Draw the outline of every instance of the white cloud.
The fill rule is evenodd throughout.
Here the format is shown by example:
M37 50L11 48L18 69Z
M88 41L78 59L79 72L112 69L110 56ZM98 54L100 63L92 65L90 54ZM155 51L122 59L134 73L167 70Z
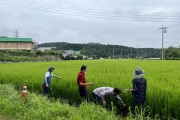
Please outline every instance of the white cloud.
M152 14L161 14L171 16L179 15L180 11L179 4L180 6L180 2L177 1L175 2L168 0L166 2L154 0L149 1L149 0L138 1L132 0L105 0L101 1L93 0L51 0L52 1L47 0L43 1L39 0L33 4L43 4L46 9L40 10L29 8L24 8L16 6L4 5L0 0L0 19L1 17L0 26L0 35L13 36L13 30L18 29L21 37L31 37L39 43L50 42L61 42L61 41L73 43L80 43L97 42L107 44L114 44L135 47L139 46L140 47L150 47L161 48L161 34L158 30L162 23L160 22L156 22L146 21L146 19L137 17L140 13L147 15ZM170 26L168 31L164 38L168 40L168 45L179 46L179 27L175 27L172 30ZM172 22L166 22L163 24L167 27L175 24ZM70 10L74 12L68 15L67 14L68 12L64 13L62 8L67 11ZM171 17L170 21L174 19L178 21L180 17ZM25 0L16 0L25 3L29 2ZM104 17L115 18L113 19L104 19ZM176 22L175 26L178 26L178 22ZM117 19L125 19L123 20L114 20ZM87 11L91 11L89 15ZM78 14L78 12L82 12L82 14ZM139 20L141 21L136 21L136 19ZM57 9L53 12L51 11ZM12 1L14 0L7 0ZM90 17L83 17L88 16Z
M162 14L163 13L164 14L169 12L167 7L163 6L149 6L151 7L147 7L143 10L142 11L143 13L154 14Z

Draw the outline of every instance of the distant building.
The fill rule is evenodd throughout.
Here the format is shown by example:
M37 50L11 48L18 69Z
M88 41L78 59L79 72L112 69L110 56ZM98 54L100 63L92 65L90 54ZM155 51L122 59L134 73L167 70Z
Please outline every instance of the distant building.
M80 51L74 51L75 56L76 55L80 55Z
M147 58L150 60L161 60L161 58Z
M36 46L35 42L33 42L32 38L12 38L4 37L0 37L0 50L24 50L34 52L35 48L36 50Z
M91 60L94 58L90 57L87 59ZM84 60L84 57L83 58ZM86 58L87 58L87 57L86 56Z
M56 47L38 47L37 50L39 50L43 52L47 50L51 50L55 48Z
M103 60L106 58L101 57L98 59Z
M80 55L80 51L68 50L63 50L63 56L65 57L69 55L76 56L76 55Z

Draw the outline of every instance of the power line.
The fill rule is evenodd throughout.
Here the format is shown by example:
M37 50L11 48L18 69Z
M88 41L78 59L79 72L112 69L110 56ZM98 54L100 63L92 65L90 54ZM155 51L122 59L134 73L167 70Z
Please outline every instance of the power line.
M107 16L107 14L112 16L113 14L113 17L122 17L122 15L127 15L125 16L129 15L133 15L132 16L127 18L135 18L134 16L145 19L149 19L150 18L145 18L145 16L147 17L151 17L154 16L159 17L155 19L162 19L163 16L163 18L167 18L167 17L160 15L140 15L130 13L126 14L128 13L119 13L115 12L117 13L109 12L100 11L96 12L98 11L92 11L91 9L91 11L88 9L89 10L85 9L86 10L82 9L78 9L76 8L70 9L66 7L61 7L60 11L61 9L61 11L77 13L77 12L80 13L78 12L82 13L86 12L86 13L94 15L100 15L104 14L102 15ZM59 8L58 6L58 8L53 6L47 5L44 6L44 3L43 6L41 5L41 7L50 7L50 9L58 10ZM38 6L36 5L40 5L40 4L36 4L33 2L32 4L31 0L29 4L32 6L33 5ZM22 3L24 4L28 3L26 2ZM11 2L12 4L12 1ZM97 14L98 13L100 14Z
M108 14L121 15L126 15L139 16L143 17L147 16L145 17L150 17L154 16L166 18L169 17L178 17L179 19L180 15L170 15L154 14L147 14L149 13L143 14L138 14L127 12L107 11L100 11L98 10L94 11L91 9L86 9L88 8L84 9L75 7L65 6L57 6L59 7L51 5L47 5L47 3L43 3L41 2L37 3L37 1L31 1L33 0L29 1L26 1L26 2L19 0L13 1L9 0L11 1L6 0L2 0L2 1L11 2L20 2L26 4L40 5L42 6L49 7L53 8L52 7L57 9L58 8L70 10L80 11L83 12L81 11L85 12L98 13Z
M149 21L149 20L146 20L147 18L144 18L142 20L139 19L139 20L134 20L134 21ZM117 19L117 18L111 18L115 16L111 16L107 18L107 17L105 19ZM86 14L85 17L95 17L95 18L99 18L99 16L96 16L96 17L95 16L87 16ZM132 19L118 19L118 20L132 20ZM40 8L40 7L37 6L33 6L31 5L31 7L37 7ZM20 4L16 2L13 3L18 4L18 7ZM106 16L104 15L101 18L104 18ZM72 11L69 11L69 13L72 13ZM95 14L89 14L89 15L95 15ZM8 5L12 5L12 1L11 4L8 4ZM20 7L24 7L24 6L20 6ZM39 9L36 9L36 10L39 10ZM50 11L50 12L53 12L53 11ZM64 12L67 12L67 11L64 11ZM73 11L73 13L75 12ZM6 4L6 3L3 3ZM68 14L66 13L66 14ZM21 4L22 5L22 4ZM17 5L16 6L17 6ZM27 7L26 7L27 8ZM28 7L29 8L29 7ZM41 7L42 8L42 7ZM32 9L32 8L31 8ZM34 9L34 8L33 9ZM42 11L42 10L41 11ZM43 11L44 11L44 10ZM46 11L47 11L47 10ZM62 12L62 11L61 12ZM57 13L57 12L56 12ZM77 16L77 15L76 15ZM84 16L84 15L83 15ZM127 17L126 17L127 18ZM148 18L149 19L149 18ZM156 19L157 19L157 18ZM157 20L156 20L157 21Z
M74 11L73 9L65 8L67 9L57 8L51 8L54 6L47 6L40 4L32 3L31 1L31 4L26 2L27 3L20 3L16 1L1 0L0 3L3 4L18 7L28 8L29 9L43 11L44 13L44 11L52 13L60 14L71 15L84 17L99 18L106 19L123 20L140 21L145 21L158 22L162 22L162 19L165 22L180 22L179 20L175 19L166 20L166 21L159 17L149 18L141 16L142 17L133 16L133 13L132 16L129 16L121 14L113 14L101 12L88 11L88 13L86 9L86 11L80 10L82 11L78 10ZM27 5L28 4L30 5Z

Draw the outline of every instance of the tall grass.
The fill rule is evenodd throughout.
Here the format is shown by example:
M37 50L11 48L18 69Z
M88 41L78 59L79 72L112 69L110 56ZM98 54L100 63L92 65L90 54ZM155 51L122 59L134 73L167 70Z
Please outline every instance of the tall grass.
M53 96L67 99L73 102L79 101L79 95L77 89L77 85L76 78L82 64L84 64L88 66L86 77L87 81L93 81L94 85L88 88L89 94L91 95L92 90L97 87L104 86L118 87L123 90L126 88L131 88L133 76L132 75L133 70L137 67L140 67L145 70L146 73L144 77L147 79L148 88L147 89L147 106L150 106L153 115L158 114L161 116L180 118L180 108L177 106L180 106L180 83L179 85L180 78L179 74L180 68L180 61L160 61L138 60L94 60L90 61L72 61L50 62L21 63L1 64L0 69L1 70L0 75L0 83L13 83L17 89L22 90L22 84L27 80L28 90L35 92L43 93L41 86L41 84L44 78L44 75L47 70L48 66L52 65L56 68L53 73L58 76L60 76L63 78L61 80L55 79L52 80L52 90ZM131 105L131 94L125 92L122 96L127 104ZM89 97L92 99L92 96Z
M1 85L0 83L0 98L1 96L0 105L0 114L2 114L12 120L95 120L93 119L100 120L109 120L122 119L115 116L114 113L111 113L99 106L95 106L94 104L90 103L83 103L78 107L69 106L68 104L64 103L63 104L57 100L49 99L41 95L37 95L33 93L29 94L27 98L22 98L20 94L14 89L12 85Z

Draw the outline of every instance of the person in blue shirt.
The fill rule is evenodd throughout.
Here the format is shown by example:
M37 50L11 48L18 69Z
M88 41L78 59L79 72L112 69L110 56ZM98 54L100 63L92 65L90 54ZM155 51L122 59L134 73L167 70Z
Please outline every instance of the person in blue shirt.
M44 91L44 95L47 95L49 98L49 95L51 91L50 87L51 83L51 81L52 77L60 79L61 77L56 76L51 73L53 72L55 68L52 66L51 65L48 69L48 70L45 75L44 82L43 80L42 86Z
M132 114L136 115L136 109L135 111L136 106L141 106L143 113L145 109L146 99L147 82L145 78L143 78L143 77L145 73L144 70L141 69L141 68L137 68L134 70L134 74L132 74L136 77L132 80L132 89L129 91L132 92L133 99L132 102Z

